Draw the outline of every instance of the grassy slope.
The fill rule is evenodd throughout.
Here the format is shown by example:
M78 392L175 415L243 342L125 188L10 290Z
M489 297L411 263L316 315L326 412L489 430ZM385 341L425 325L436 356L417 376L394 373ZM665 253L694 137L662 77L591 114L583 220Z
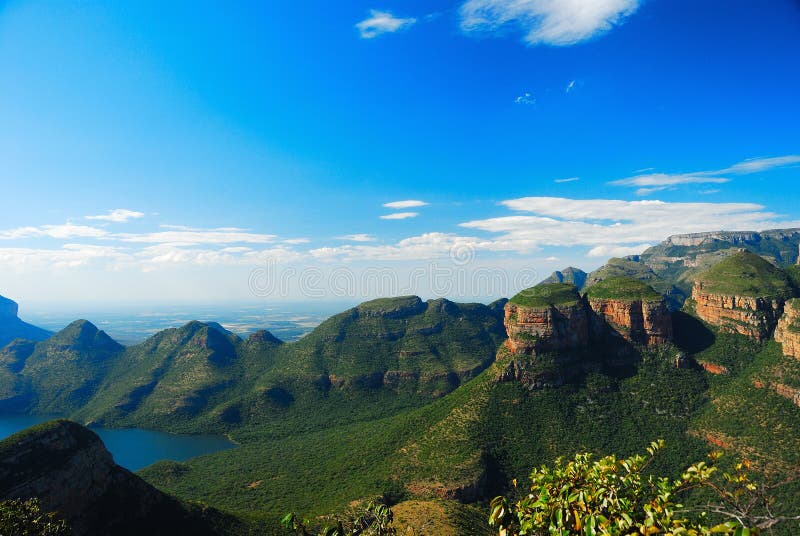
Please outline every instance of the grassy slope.
M786 273L757 255L744 250L717 263L709 269L697 276L697 280L703 283L705 288L708 292L717 294L759 297L774 297L789 298L793 293L792 283Z
M569 283L553 283L549 284L541 284L520 292L510 299L510 303L526 307L546 307L550 305L562 306L575 305L580 299L580 295L576 286Z
M609 299L627 301L645 300L656 301L660 300L664 297L654 290L651 286L644 282L630 277L620 276L617 276L602 280L589 288L586 295L591 299Z

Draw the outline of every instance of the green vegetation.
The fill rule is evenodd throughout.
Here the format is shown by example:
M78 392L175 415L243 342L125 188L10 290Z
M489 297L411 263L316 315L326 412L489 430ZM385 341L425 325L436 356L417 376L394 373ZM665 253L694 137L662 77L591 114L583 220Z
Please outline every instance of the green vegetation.
M317 534L321 536L393 536L398 533L392 525L394 517L391 509L386 504L371 501L366 505L351 509L344 515L331 515L320 524L301 519L294 513L287 514L281 521L283 526L292 531L298 536L313 536ZM322 525L318 528L312 526Z
M26 397L29 412L48 414L67 414L82 407L87 403L102 380L119 360L124 348L86 320L77 320L52 337L30 348L30 355L19 356L24 365L18 376L24 379L24 389L14 395Z
M600 281L589 288L586 294L590 299L608 299L624 301L628 302L641 300L644 301L657 301L663 299L663 296L657 292L649 285L639 280L630 277L622 276L615 276Z
M541 284L522 291L510 299L511 303L525 307L546 307L550 305L559 306L567 306L577 304L581 298L576 286L568 283L555 283L551 284Z
M781 270L759 256L747 251L742 251L719 262L706 271L697 276L697 280L703 284L706 291L714 294L733 295L754 297L787 298L792 296L793 290L789 277Z
M58 517L55 513L43 513L38 499L23 500L19 499L0 501L0 534L18 536L67 536L72 533L66 522Z
M722 535L745 536L760 534L762 529L771 533L780 524L790 520L772 514L773 496L749 476L749 462L738 463L732 472L720 474L713 463L721 457L721 452L710 455L711 464L699 461L681 472L680 477L659 476L646 472L665 443L659 440L647 447L648 456L636 455L621 460L612 454L595 461L591 453L577 454L573 461L556 460L554 467L542 466L531 474L530 493L513 503L504 497L496 497L491 504L490 524L498 528L500 536L520 536L534 534L557 534L561 536L609 536L662 534L696 536ZM699 490L711 490L712 501L700 507L687 507L680 502Z
M588 275L585 291L604 280L621 277L631 278L644 282L657 292L665 296L671 309L680 309L690 290L691 285L686 288L676 286L676 282L673 278L663 277L655 272L646 263L630 258L612 258L602 267Z
M752 460L757 473L769 476L800 474L800 415L790 395L777 393L778 384L800 390L800 363L785 359L775 343L761 345L743 336L721 333L696 318L690 305L674 315L675 345L655 348L597 346L584 354L537 356L535 361L518 363L528 372L547 369L555 360L571 369L560 386L543 388L531 382L501 381L513 357L501 351L496 364L491 363L505 337L501 301L489 306L405 297L370 301L329 318L300 341L284 344L265 333L243 340L198 321L160 333L140 345L116 352L100 339L60 333L58 345L17 346L0 354L0 378L38 385L29 391L34 408L47 406L38 390L57 386L43 395L49 400L87 400L72 415L83 421L189 432L225 432L241 446L181 463L161 461L140 473L151 484L186 501L199 501L280 535L280 520L286 511L303 511L314 523L298 520L293 529L319 525L316 516L338 511L342 520L353 503L363 504L371 497L395 497L406 520L414 517L413 508L438 513L440 525L454 531L456 518L470 519L453 534L488 534L487 511L479 499L514 492L512 476L582 450L596 457L579 462L580 470L597 471L593 461L612 453L627 457L648 447L645 438L664 437L667 445L648 465L641 482L646 487L652 474L680 478L688 460L703 459L713 444ZM620 299L657 299L671 284L637 261L623 258L610 266L640 270L639 277L609 269L587 291L587 296ZM519 293L511 303L529 307L577 304L582 299L575 285L547 283ZM762 260L733 261L750 273L749 285L790 290L789 277ZM106 352L87 398L73 396L74 378L102 350ZM779 489L773 511L784 514L800 511L800 484ZM42 370L43 382L28 375L37 360L71 354L57 374ZM728 374L717 377L692 364L693 359L726 367ZM732 268L722 267L717 284L739 284ZM705 504L709 497L698 490L685 497L689 507ZM519 481L523 490L540 480L536 473Z

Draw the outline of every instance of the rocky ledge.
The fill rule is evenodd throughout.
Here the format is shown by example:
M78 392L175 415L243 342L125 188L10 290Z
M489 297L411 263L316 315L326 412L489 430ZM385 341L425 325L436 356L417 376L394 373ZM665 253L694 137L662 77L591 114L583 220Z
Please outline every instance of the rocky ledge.
M784 355L800 360L800 299L793 299L785 304L784 313L778 323L775 333L775 340L782 344Z
M695 282L692 292L696 314L703 320L717 327L723 331L742 334L758 341L762 341L768 338L775 327L782 313L784 305L784 300L780 298L742 296L713 294L706 291L702 282Z

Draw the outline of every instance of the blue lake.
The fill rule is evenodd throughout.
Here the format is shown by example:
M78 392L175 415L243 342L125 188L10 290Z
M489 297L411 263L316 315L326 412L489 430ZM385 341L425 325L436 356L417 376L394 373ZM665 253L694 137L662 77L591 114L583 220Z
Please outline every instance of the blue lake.
M92 430L99 435L112 455L116 463L132 471L136 471L160 460L182 461L194 457L236 447L236 445L223 436L211 435L178 435L148 430L132 428L128 429L113 429L92 427ZM46 416L38 416L0 415L0 440L16 432L53 418Z

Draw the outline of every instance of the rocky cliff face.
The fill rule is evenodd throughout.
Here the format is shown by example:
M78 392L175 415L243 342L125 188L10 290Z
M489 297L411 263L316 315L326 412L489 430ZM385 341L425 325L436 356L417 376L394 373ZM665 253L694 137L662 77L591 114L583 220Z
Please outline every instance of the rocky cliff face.
M590 299L589 303L596 316L628 341L649 346L655 346L662 345L672 340L673 331L670 313L664 299L656 300L642 300L626 301L607 299Z
M762 341L769 337L783 311L784 305L784 300L780 298L756 297L717 294L707 291L702 282L695 282L692 292L692 297L695 303L696 313L700 318L726 332L742 334L758 341Z
M512 352L534 355L538 354L587 347L589 340L589 315L585 302L581 300L576 303L567 305L548 305L541 307L526 307L510 302L506 303L504 322L508 336L507 346Z
M157 490L135 475L116 465L100 439L95 433L71 421L58 420L33 427L10 437L0 443L0 498L39 498L45 511L56 511L67 520L76 536L95 534L164 534L185 533L214 534L200 512L193 512L178 501ZM212 511L205 515L217 515Z
M506 304L504 323L508 336L507 347L512 353L532 355L569 350L589 348L591 341L607 340L609 335L617 335L629 342L651 346L662 345L672 340L673 333L671 316L663 296L641 281L627 277L612 277L589 288L585 296L579 296L576 288L572 286L573 295L564 294L563 290L571 285L542 285L535 287L544 298L535 297L528 301L513 299ZM559 296L553 303L542 302L550 295Z
M794 299L786 303L783 316L779 320L775 333L775 340L782 344L784 355L800 360L800 300Z

